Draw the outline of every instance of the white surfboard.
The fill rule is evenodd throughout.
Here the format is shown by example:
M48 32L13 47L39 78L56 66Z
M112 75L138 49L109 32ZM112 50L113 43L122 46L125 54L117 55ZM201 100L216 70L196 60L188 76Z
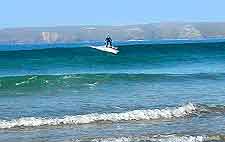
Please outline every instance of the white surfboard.
M112 47L100 46L89 46L92 48L103 51L108 52L115 54L116 54L120 51L119 50L118 51L116 47Z

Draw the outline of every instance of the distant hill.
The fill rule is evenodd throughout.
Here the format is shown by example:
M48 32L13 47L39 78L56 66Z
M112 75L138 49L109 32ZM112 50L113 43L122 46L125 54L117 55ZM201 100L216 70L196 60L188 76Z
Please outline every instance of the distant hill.
M162 39L187 39L210 38L221 38L225 37L225 22L211 23L202 22L200 23L188 23L170 22L165 23L160 23L144 24L136 25L114 26L70 26L48 27L44 27L40 28L36 27L32 28L9 28L0 30L0 43L60 43L81 41L92 40L104 40L107 33L111 33L110 34L114 40L139 40Z

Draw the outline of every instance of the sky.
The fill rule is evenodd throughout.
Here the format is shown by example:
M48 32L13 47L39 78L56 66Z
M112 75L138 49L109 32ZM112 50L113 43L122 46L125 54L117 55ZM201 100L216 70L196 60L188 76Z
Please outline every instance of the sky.
M17 27L35 27L69 25L116 25L139 24L157 22L172 22L176 21L185 22L185 21L192 22L214 22L225 21L225 0L110 0L42 0L2 0L0 6L0 28Z

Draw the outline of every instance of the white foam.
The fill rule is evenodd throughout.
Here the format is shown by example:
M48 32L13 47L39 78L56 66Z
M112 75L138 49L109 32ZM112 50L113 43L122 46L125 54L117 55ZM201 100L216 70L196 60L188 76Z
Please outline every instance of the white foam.
M67 75L63 76L63 79L68 79L72 78L72 75Z
M143 141L158 142L203 142L208 140L208 137L206 136L184 136L168 135L162 136L164 135L157 135L153 136L149 136L129 137L125 137L103 138L96 138L88 140L88 141L93 142L135 142ZM74 142L81 142L86 140L71 140Z
M137 120L135 121L142 120L165 119L166 119L182 117L189 115L196 111L196 107L191 103L188 104L180 107L172 108L158 109L138 110L131 111L120 113L102 113L104 114L94 113L85 115L67 116L66 116L62 118L42 118L28 117L11 120L7 121L8 120L0 120L0 128L3 129L17 127L33 127L47 125L55 126L57 125L74 124L78 125L81 124L85 124L92 123L100 121L108 121L115 122L122 121Z
M28 80L32 80L37 78L37 76L33 76L29 78L28 79Z
M15 84L17 85L15 86L18 86L24 84L28 84L30 82L28 81L23 81Z
M29 81L37 78L37 76L33 76L29 78L25 81L21 81L23 82L16 83L16 87L17 86L25 84L29 84L31 82Z
M98 84L98 82L94 82L96 83L88 83L85 85L89 86L90 89L96 87Z
M69 79L73 78L77 79L82 78L80 76L70 75L66 75L61 78L63 79Z

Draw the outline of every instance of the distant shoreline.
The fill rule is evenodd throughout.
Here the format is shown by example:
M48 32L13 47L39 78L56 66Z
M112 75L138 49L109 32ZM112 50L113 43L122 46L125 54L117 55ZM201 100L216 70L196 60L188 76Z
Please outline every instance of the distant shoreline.
M88 41L103 41L108 32L112 36L113 40L117 41L140 40L165 40L163 39L172 40L176 39L187 40L193 40L215 38L225 38L225 22L219 22L215 23L203 22L190 23L190 22L185 23L173 22L169 22L165 23L161 23L141 24L137 25L109 26L69 26L43 27L39 27L17 28L10 28L0 29L0 44L24 44L47 43L70 43Z

